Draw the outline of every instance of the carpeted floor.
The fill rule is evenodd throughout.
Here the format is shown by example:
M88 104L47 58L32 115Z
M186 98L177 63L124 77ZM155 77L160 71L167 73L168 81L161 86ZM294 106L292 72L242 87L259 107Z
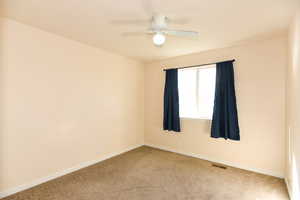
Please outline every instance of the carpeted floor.
M3 200L284 200L288 199L286 187L283 180L276 178L239 169L229 167L224 169L213 167L210 162L169 152L159 150L144 146L129 152L78 171L6 198Z

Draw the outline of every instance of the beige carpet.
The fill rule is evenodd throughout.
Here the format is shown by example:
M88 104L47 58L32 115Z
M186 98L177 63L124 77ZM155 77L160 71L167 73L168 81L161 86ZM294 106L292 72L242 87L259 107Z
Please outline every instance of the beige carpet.
M112 200L217 200L284 200L288 199L286 187L283 180L276 178L230 167L223 169L212 167L210 162L169 152L159 150L148 147L141 147L134 150L113 158L46 183L6 198L4 200Z

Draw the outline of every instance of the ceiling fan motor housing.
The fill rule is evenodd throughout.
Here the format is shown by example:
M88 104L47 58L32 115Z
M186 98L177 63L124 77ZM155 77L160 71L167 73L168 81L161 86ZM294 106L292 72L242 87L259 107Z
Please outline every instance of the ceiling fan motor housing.
M153 16L151 26L152 30L159 31L167 28L167 24L168 18L166 16L158 14L158 15Z

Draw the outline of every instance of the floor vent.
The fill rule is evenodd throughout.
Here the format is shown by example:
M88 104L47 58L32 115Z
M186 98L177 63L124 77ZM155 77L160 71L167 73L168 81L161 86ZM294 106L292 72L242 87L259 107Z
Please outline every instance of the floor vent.
M227 170L227 167L222 165L216 164L212 164L212 167L215 167L220 168L225 170L226 168Z

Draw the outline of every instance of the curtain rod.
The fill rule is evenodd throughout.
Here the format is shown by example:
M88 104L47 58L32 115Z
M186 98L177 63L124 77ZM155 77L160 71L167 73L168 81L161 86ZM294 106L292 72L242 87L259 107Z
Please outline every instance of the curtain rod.
M189 68L198 67L202 66L216 64L221 62L214 62L212 63L202 64L196 65L186 66L182 67L174 68L163 69L163 71L169 70L172 69L180 69ZM223 62L233 62L236 60L234 59L232 60L220 61Z

